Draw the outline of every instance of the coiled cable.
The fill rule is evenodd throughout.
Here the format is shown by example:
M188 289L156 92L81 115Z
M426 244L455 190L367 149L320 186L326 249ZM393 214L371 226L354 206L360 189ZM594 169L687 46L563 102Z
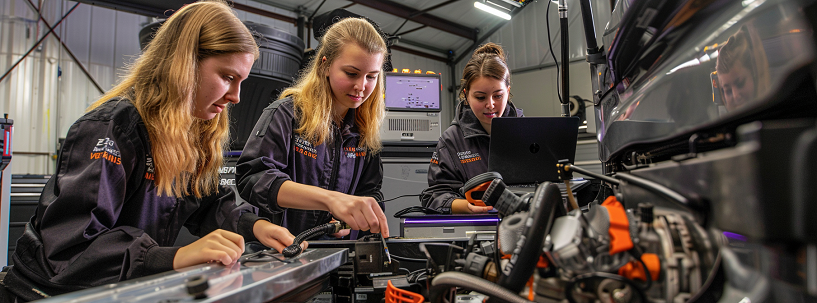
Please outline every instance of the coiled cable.
M296 256L301 253L302 249L300 245L303 241L322 235L336 233L345 227L348 228L344 222L336 221L317 226L302 232L294 238L293 244L285 248L282 252L283 255L288 258Z

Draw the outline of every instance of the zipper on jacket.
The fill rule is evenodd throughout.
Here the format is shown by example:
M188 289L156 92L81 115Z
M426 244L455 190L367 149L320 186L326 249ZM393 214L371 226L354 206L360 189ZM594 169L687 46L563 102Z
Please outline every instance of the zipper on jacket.
M341 160L340 155L340 151L343 141L341 137L342 135L339 128L335 127L335 135L333 139L335 144L334 159L332 170L331 177L329 185L329 190L335 190L336 182L337 177L339 168L339 163Z

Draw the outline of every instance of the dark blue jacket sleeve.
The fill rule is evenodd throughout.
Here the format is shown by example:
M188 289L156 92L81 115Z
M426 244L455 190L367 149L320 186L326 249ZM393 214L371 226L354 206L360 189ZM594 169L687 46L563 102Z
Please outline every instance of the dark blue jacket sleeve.
M428 176L428 183L429 187L423 191L420 198L423 206L441 211L449 214L451 210L451 205L454 199L464 199L464 196L459 193L459 189L465 184L465 178L457 166L457 159L451 153L447 147L443 138L441 138L432 157L429 167Z
M38 219L35 223L42 239L42 248L46 264L41 264L39 268L53 268L49 283L56 285L100 285L152 274L172 269L172 260L178 248L162 247L142 230L132 226L117 226L124 204L143 181L146 148L139 139L124 135L134 133L126 128L133 128L135 123L128 125L118 125L110 121L83 120L74 124L69 131L58 164L57 173L43 194L38 209Z
M202 237L217 229L221 229L238 233L243 236L246 242L257 240L252 231L252 227L255 222L260 219L257 215L257 208L244 201L236 200L235 193L231 187L221 186L218 193L199 199L191 196L187 198L190 202L181 204L195 209L192 214L186 221L185 225L192 234Z
M264 217L271 217L275 214L281 214L284 209L279 206L277 202L278 191L282 183L293 178L284 172L292 163L291 146L293 118L291 112L285 110L280 106L271 106L265 109L248 140L237 163L236 170L237 189L241 198L259 208L259 214Z

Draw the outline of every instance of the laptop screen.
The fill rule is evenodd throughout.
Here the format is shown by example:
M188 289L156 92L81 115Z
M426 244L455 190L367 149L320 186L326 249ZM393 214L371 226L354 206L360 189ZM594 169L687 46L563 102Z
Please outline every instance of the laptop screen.
M504 183L512 185L540 183L545 181L560 182L556 166L559 160L568 159L571 163L574 161L577 141L579 121L578 117L498 117L492 119L490 148L489 153L489 171L496 171L502 175Z

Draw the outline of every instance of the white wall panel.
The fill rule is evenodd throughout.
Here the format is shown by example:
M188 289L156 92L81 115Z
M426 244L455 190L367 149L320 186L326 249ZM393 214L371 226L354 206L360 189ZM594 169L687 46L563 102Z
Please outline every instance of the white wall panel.
M90 33L88 37L88 43L89 47L88 60L91 64L107 66L112 66L115 61L115 37L117 24L116 19L116 11L100 7L93 6L91 9L91 14Z
M523 109L526 116L561 116L561 108L557 93L557 75L555 67L551 67L520 73L516 73L512 74L512 87L511 91L515 105ZM581 96L586 99L590 99L591 94L589 63L579 61L570 64L570 73L569 94Z
M4 0L0 2L0 15L5 16L14 16L30 20L37 20L37 14L30 9L28 5L26 0Z
M56 152L57 139L64 136L70 126L100 94L98 90L53 34L51 35L0 83L0 109L15 121L14 162L11 173L53 174L54 161L52 157ZM138 31L148 18L87 5L81 4L53 31L104 89L110 88L116 81L117 68L121 69L134 55L139 53ZM0 7L0 32L4 33L0 41L0 72L5 72L41 37L49 31L44 22L37 22L37 13L22 1L3 1ZM76 2L69 1L45 1L41 10L44 17L53 27Z
M560 116L561 109L557 94L559 80L548 43L546 19L550 24L550 41L557 61L561 62L561 35L558 13L558 3L552 3L548 14L547 7L548 1L537 1L530 4L493 34L487 38L485 42L493 42L501 45L507 54L509 67L512 71L511 82L514 103L524 110L526 116ZM570 95L579 95L586 99L592 99L590 81L589 64L583 61L586 51L586 44L579 5L574 1L568 1L568 13L570 73ZM609 19L609 2L605 0L591 0L597 37L597 41L601 41L600 36ZM456 65L457 74L461 74L470 55ZM469 45L462 47L459 51L467 50Z
M90 37L91 33L92 13L94 7L89 5L80 4L66 18L62 23L60 27L61 37L64 43L72 52L83 65L87 66L89 60L91 43L92 37ZM74 3L70 3L65 9L64 13L68 12ZM61 1L68 5L68 1ZM108 23L106 27L111 26Z
M116 69L115 74L116 78L114 83L118 82L119 78L124 75L126 66L131 63L137 58L140 52L139 36L138 35L139 31L134 31L134 24L143 27L153 22L150 18L133 14L122 12L116 12L116 28L114 36L115 41L114 46L114 60L113 65Z
M18 164L12 166L12 172L41 169L46 168L48 153L39 137L48 136L49 125L46 114L50 109L49 104L37 101L49 96L50 83L44 78L53 74L50 69L48 58L50 49L47 42L40 47L33 50L27 59L20 61L19 65L4 79L0 88L0 109L15 121L14 152L22 158L33 158L38 161L22 161ZM23 13L19 16L3 15L0 19L0 31L3 35L0 39L0 72L4 73L30 49L39 38L37 32L45 27L37 24L36 19L29 19L37 14ZM16 1L12 4L5 2L3 6L7 12L20 12L20 8L30 10L29 6L22 2Z
M550 23L551 43L556 59L561 63L561 48L560 27L558 15L558 4L552 3L548 14L547 8L548 1L538 1L529 4L509 22L502 26L484 41L500 44L508 55L508 64L512 71L540 66L544 68L554 63L548 44L546 20ZM575 1L568 1L569 53L570 61L583 59L586 52L586 45L580 7ZM609 18L609 4L607 0L592 0L595 25L598 39ZM457 72L461 72L470 55L457 64ZM468 50L469 44L458 49L458 54ZM577 80L589 82L589 78Z
M77 63L73 61L55 38L49 37L37 52L22 62L8 78L0 82L0 109L15 120L15 145L15 163L12 167L13 173L53 174L53 156L58 138L64 137L69 127L100 94ZM66 46L104 89L108 89L116 83L125 69L139 54L138 31L152 20L145 17L84 4L80 4L56 31ZM546 1L533 2L487 40L502 44L508 54L511 70L552 63L548 54L544 24ZM47 32L47 27L37 21L38 16L24 0L0 0L0 72L4 72L40 37ZM545 69L513 74L512 85L515 101L530 115L549 115L558 113L558 105L555 101L555 73L550 67ZM442 120L445 128L450 122L456 102L448 88L452 85L449 67L445 63L394 50L392 58L394 67L427 70L442 73ZM570 10L571 30L571 58L581 58L584 54L584 44L578 6L574 5ZM65 0L44 0L43 15L52 26L77 2ZM296 26L290 23L236 10L240 19L264 24L295 34ZM571 69L571 87L571 91L581 91L580 78L590 79L586 67ZM558 54L558 19L556 15L556 5L552 5L549 17L551 21L553 45ZM259 8L280 14L295 17L295 13L279 8L261 4ZM457 65L454 79L458 80L468 56ZM435 38L449 39L450 34L440 33ZM248 0L236 0L237 3L259 5ZM471 43L464 43L460 49L467 49ZM318 45L313 35L312 48ZM597 0L593 2L603 3L607 0ZM403 30L414 28L407 25Z

